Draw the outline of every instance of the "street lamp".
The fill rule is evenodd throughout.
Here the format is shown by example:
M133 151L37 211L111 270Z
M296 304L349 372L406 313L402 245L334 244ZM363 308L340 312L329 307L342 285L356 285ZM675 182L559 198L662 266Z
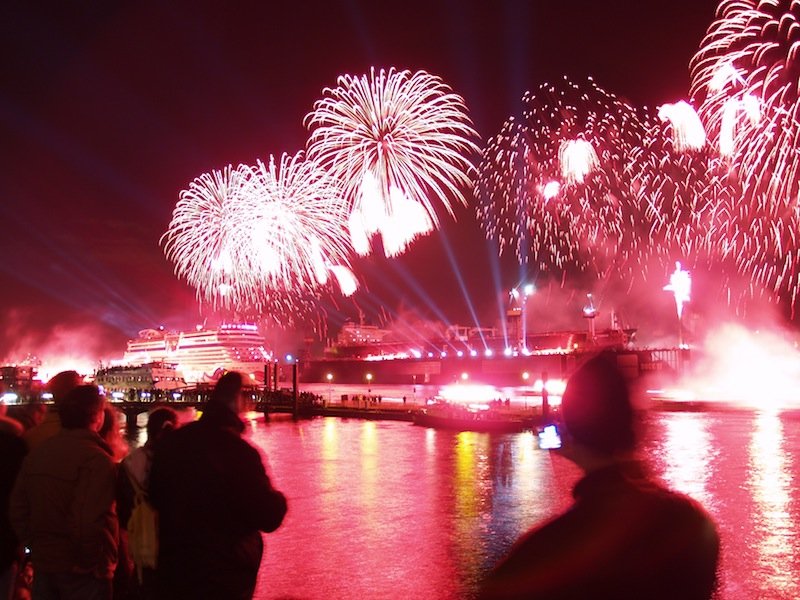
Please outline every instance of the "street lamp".
M583 309L583 317L589 320L589 343L594 345L595 339L595 318L597 317L598 311L593 302L593 297L591 293L587 293L587 304Z
M511 289L510 294L511 299L517 304L518 308L513 308L509 310L509 316L514 316L519 315L521 322L518 332L520 336L519 344L520 349L527 350L526 309L527 299L536 292L534 284L524 284L521 291L516 287Z
M328 382L329 388L329 404L333 403L332 402L332 386L333 374L331 373L326 373L326 378Z
M527 299L534 293L535 289L532 284L526 284L523 289L522 310L522 349L527 351L527 324L526 313Z
M370 373L368 373L366 374L366 378L368 385L368 394L371 394L371 384L373 377L374 376Z

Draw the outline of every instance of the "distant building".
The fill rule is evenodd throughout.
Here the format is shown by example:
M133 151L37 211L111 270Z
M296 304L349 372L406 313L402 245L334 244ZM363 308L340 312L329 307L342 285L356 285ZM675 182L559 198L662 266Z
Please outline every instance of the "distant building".
M36 375L36 367L29 365L0 366L0 392L7 393L15 393L19 395L30 395L36 386L34 382Z

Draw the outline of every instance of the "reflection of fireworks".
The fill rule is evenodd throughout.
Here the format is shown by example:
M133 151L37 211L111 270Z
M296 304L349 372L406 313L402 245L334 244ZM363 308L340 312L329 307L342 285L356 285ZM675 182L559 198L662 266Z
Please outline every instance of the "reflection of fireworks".
M566 82L563 86L542 85L538 91L523 98L525 108L522 119L507 121L499 134L490 140L483 154L477 186L478 214L488 237L497 239L501 250L513 248L521 262L528 262L528 251L539 269L560 271L576 266L600 274L615 263L622 265L639 252L627 218L641 219L632 203L633 176L625 168L633 159L646 132L646 123L632 107L589 81L581 86Z
M175 262L175 272L196 289L200 300L216 306L237 309L266 309L284 314L296 309L328 282L328 273L333 272L337 281L346 280L348 246L345 233L345 204L338 190L323 171L299 155L292 157L283 154L278 164L271 157L268 165L260 162L256 167L228 168L198 177L181 193L168 230L164 235L166 255ZM352 292L353 281L347 281L348 291Z
M309 157L315 160L343 185L352 213L350 221L353 244L360 253L368 253L369 236L380 231L383 235L387 255L399 254L413 238L428 231L439 224L434 198L453 216L451 199L466 203L462 190L470 185L469 171L473 168L465 156L478 150L471 138L476 136L468 118L463 100L452 92L439 78L424 72L397 71L392 69L358 77L348 75L340 76L335 89L326 89L324 98L318 101L306 120L311 132L308 147Z

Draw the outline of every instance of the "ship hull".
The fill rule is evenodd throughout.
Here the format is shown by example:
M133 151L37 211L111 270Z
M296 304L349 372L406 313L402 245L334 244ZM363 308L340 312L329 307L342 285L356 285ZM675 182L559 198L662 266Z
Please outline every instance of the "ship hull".
M478 413L470 414L462 417L456 416L432 414L422 410L414 413L413 420L415 425L439 429L455 431L470 431L488 433L519 433L533 428L535 424L533 419L500 418Z

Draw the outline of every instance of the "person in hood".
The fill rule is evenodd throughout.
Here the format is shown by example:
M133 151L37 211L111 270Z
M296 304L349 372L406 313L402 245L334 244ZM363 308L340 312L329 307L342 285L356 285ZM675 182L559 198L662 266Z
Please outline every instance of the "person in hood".
M200 419L175 431L155 448L149 483L149 499L159 514L159 553L156 571L156 592L160 598L227 599L252 599L263 551L262 532L273 532L280 526L287 511L286 497L273 487L258 450L241 437L245 427L240 418L243 378L238 372L228 372L219 379Z
M683 495L670 490L650 476L636 455L638 444L637 414L632 404L626 380L617 367L613 356L599 355L587 361L570 378L562 398L560 427L563 444L558 453L577 464L585 473L573 490L574 503L565 513L525 534L485 580L479 597L483 600L516 599L658 599L705 600L713 596L719 551L719 540L715 525L698 503Z

